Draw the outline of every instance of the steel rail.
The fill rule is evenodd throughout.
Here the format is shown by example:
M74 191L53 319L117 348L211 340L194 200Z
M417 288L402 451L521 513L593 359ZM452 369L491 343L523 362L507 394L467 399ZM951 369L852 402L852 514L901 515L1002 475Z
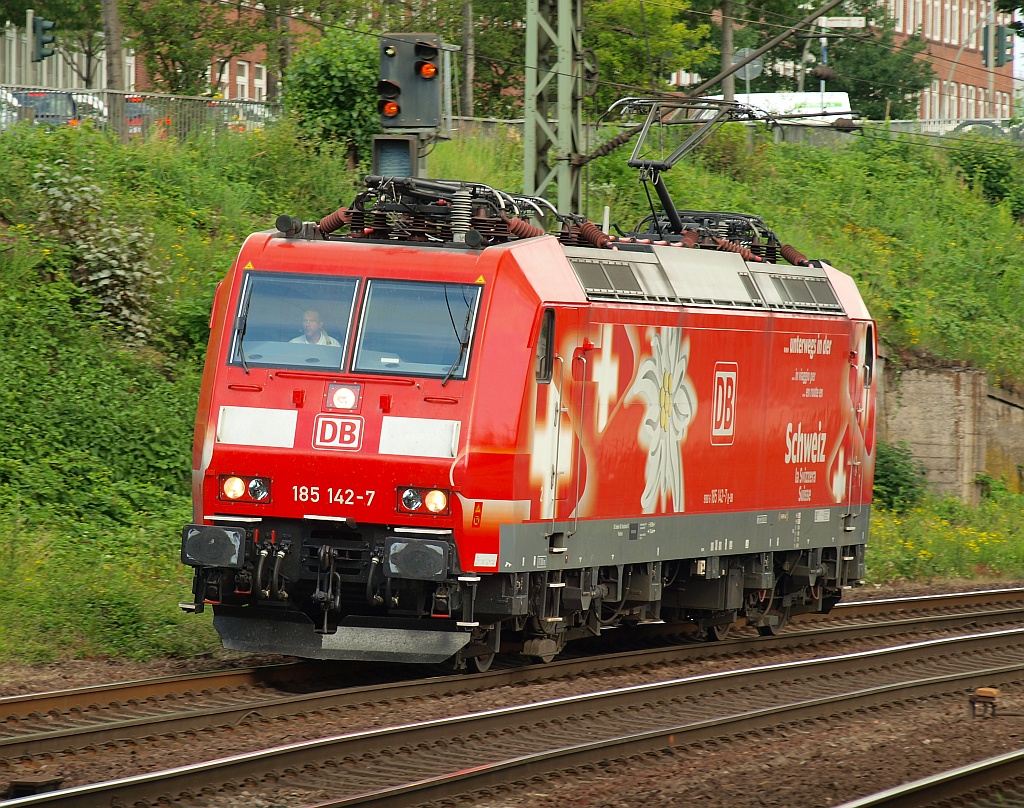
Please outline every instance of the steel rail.
M201 672L110 683L51 691L0 697L0 716L26 716L32 713L62 712L103 700L113 703L167 696L197 689L203 690L277 684L309 678L317 663L292 662L271 665ZM886 607L912 606L919 605L924 609L930 608L929 601L984 605L995 600L1018 599L1024 609L1024 588L1014 588L845 602L838 604L829 615L806 614L795 617L794 623L857 615L878 613Z
M0 697L0 715L7 716L15 715L24 716L33 713L64 712L106 697L110 702L119 701L140 700L177 694L198 688L205 689L237 688L243 686L269 685L299 680L310 675L310 663L298 662L263 666L184 674L130 681L126 681L52 691Z
M218 759L168 770L15 799L1 804L5 808L50 805L79 808L154 800L163 795L189 793L198 783L256 781L271 772L300 771L317 761L333 758L357 761L373 749L415 752L421 746L429 748L441 730L446 737L479 738L487 733L508 734L520 721L533 720L549 729L567 721L579 728L582 718L593 720L630 711L632 726L640 723L639 710L649 721L660 720L668 706L680 704L702 709L701 718L625 734L611 734L591 742L542 747L517 756L480 762L453 763L450 751L444 761L457 767L445 775L390 785L322 805L407 804L410 790L415 789L417 802L452 793L453 783L477 788L506 779L509 768L535 773L534 766L557 768L550 758L572 756L573 765L608 758L610 748L619 754L647 751L795 720L811 711L815 716L897 701L906 698L955 692L964 681L984 676L987 683L1021 679L1024 663L1016 661L1024 644L1024 629L1019 628L952 638L944 638L857 653L708 674L541 701L535 703L346 734ZM873 686L835 690L835 675L877 673L887 669L889 680ZM769 700L787 688L798 690L798 696L753 709L735 710L737 689ZM920 665L921 657L937 657L933 665L947 665L945 673L908 679L892 667ZM827 695L806 697L809 676L832 689ZM724 707L716 716L705 718L710 697L718 697ZM993 664L992 658L1013 651L1014 663ZM387 773L397 775L402 766L392 761ZM460 746L465 757L473 745Z
M19 758L147 736L241 725L250 719L264 719L337 709L384 698L390 700L448 696L467 689L480 690L499 686L559 679L604 670L740 655L753 651L796 649L813 645L819 652L824 643L839 643L955 628L959 624L969 620L973 628L1004 622L1024 610L1024 602L1019 608L907 618L881 623L861 623L823 628L792 629L776 638L739 638L717 643L694 642L643 651L629 651L490 672L468 676L435 677L402 682L351 687L297 695L260 698L236 704L161 712L100 723L92 721L51 731L0 735L0 758ZM157 682L173 693L175 682L192 683L190 677L171 677ZM74 693L95 694L96 688L85 688L80 691L61 691L62 699ZM245 675L239 681L249 684Z
M1016 799L1001 795L996 796L997 804L1006 808L1024 805L1024 795L1021 791L1021 785L1024 780L1024 750L1004 754L971 764L959 767L835 806L834 808L925 808L938 802L959 799L959 804L970 805L969 794L981 790L997 790L1003 783L1010 783L1017 792Z
M1024 602L1024 588L1014 587L1012 588L923 595L841 602L835 606L830 614L823 617L842 616L850 614L873 613L881 607L913 607L919 604L931 609L937 604L945 602L958 605L983 605L994 601L1015 600Z

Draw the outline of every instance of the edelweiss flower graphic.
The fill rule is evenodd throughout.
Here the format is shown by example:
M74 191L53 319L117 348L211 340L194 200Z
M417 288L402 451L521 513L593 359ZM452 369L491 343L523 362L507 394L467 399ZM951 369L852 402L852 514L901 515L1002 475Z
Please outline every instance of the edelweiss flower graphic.
M638 434L639 444L648 450L645 472L646 484L641 499L644 514L667 511L671 500L673 511L680 512L685 509L680 445L696 412L697 404L695 389L686 375L689 358L689 339L681 339L681 329L663 328L656 332L649 330L652 355L643 361L630 392L631 396L641 398L648 407Z

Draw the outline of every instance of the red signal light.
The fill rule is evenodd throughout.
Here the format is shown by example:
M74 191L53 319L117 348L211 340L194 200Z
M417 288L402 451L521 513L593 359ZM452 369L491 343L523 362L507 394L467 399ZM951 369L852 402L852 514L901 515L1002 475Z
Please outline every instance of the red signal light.
M380 102L379 111L383 116L390 118L397 116L400 111L400 107L398 103L392 100L386 100Z
M421 61L416 64L417 75L425 79L430 80L434 79L438 71L437 65L432 62L425 61Z

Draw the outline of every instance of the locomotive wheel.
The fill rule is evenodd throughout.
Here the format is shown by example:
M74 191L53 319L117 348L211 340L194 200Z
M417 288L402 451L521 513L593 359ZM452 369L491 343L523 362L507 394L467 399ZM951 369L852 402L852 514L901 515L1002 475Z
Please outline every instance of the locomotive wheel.
M495 658L495 654L491 653L468 658L466 662L469 672L474 673L484 673L490 669Z
M765 625L757 626L757 631L760 636L776 636L780 634L789 622L790 614L790 608L779 610L772 609L767 613L777 617L777 622L773 625Z
M703 636L704 640L708 642L716 642L723 641L728 636L733 624L719 624L710 626L704 629Z

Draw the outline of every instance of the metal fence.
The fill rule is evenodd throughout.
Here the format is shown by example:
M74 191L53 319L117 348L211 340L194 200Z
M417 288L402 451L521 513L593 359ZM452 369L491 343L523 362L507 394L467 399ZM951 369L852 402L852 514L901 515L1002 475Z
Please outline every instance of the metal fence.
M40 87L0 86L0 132L24 120L37 125L60 126L79 126L90 125L115 135L130 138L167 137L185 139L196 134L225 131L248 132L262 129L282 114L281 105L252 101L87 89L57 89ZM116 110L123 110L124 120L119 126Z
M104 90L0 85L0 133L22 120L44 125L89 125L127 138L170 137L181 140L202 133L229 131L246 132L260 130L283 115L282 104L240 100ZM937 136L981 133L1024 145L1024 125L1011 120L985 119L937 119L863 123L874 130ZM801 126L794 123L779 127L775 139L818 144L847 141L850 136L827 126ZM524 121L468 118L454 118L453 133L468 135L511 128L521 130ZM120 128L111 117L116 107L123 109L124 123Z

